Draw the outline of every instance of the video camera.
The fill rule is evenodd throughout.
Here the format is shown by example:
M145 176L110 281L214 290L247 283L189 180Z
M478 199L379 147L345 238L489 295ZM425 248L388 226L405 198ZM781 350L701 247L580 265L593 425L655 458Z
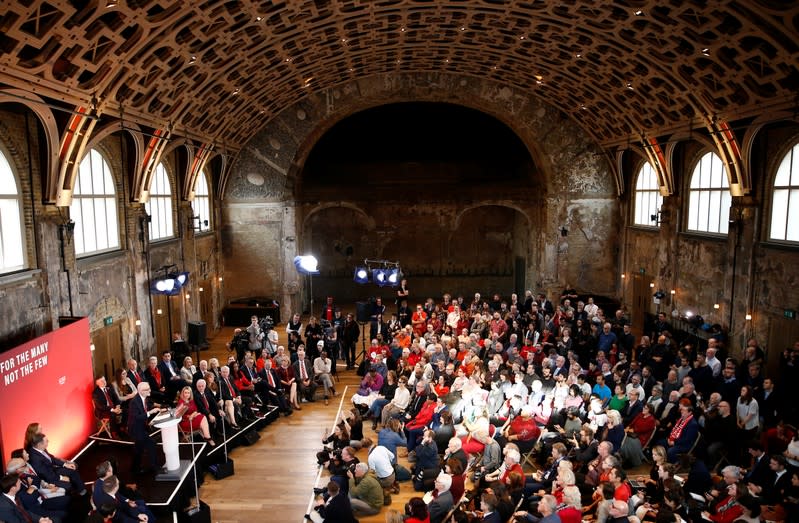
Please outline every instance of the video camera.
M274 328L274 321L271 316L268 315L264 317L259 321L259 328L264 332L268 332Z

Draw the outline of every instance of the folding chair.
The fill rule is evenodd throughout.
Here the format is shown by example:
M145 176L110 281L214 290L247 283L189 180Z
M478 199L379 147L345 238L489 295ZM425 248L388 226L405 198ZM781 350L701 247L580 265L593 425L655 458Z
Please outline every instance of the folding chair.
M96 437L101 437L101 434L105 434L108 439L114 439L111 429L111 421L110 417L96 416L96 420L98 424L98 430L92 435ZM93 412L97 412L95 403L93 400Z

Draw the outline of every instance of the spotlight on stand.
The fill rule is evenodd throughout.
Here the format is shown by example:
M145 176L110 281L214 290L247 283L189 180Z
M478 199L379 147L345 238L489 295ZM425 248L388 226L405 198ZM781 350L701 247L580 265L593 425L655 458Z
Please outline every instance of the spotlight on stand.
M297 271L301 274L310 275L319 274L318 268L318 260L312 255L303 255L301 256L295 256L294 260L294 264Z
M187 271L182 273L168 273L163 277L151 281L150 289L152 294L162 294L172 296L179 294L181 290L187 283L189 274Z
M356 283L361 284L367 284L369 281L369 272L366 267L356 267L354 273L353 279Z
M318 269L318 260L312 255L302 255L300 256L295 256L293 262L298 273L304 275L308 275L309 279L310 315L313 316L314 303L312 281L313 281L312 276L320 273Z

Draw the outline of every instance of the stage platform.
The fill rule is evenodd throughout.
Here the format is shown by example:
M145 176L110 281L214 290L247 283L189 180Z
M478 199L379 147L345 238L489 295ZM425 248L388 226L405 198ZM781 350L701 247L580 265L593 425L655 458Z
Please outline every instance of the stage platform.
M191 465L174 481L156 480L157 472L142 474L132 474L133 443L129 441L92 436L89 442L73 459L77 464L82 478L87 484L87 490L91 491L91 486L96 479L95 471L98 464L106 460L116 461L116 471L122 485L134 485L138 496L145 501L160 521L184 520L184 512L196 495L195 480L197 488L202 484L210 467L224 461L228 452L237 447L251 444L253 433L258 433L279 417L278 408L269 407L254 419L242 425L239 431L227 431L224 438L215 438L216 446L212 447L202 440L191 443L184 442L179 444L180 459L188 461ZM160 431L155 431L151 435L157 443L161 460L164 456L161 450ZM86 516L77 514L73 521L84 521Z

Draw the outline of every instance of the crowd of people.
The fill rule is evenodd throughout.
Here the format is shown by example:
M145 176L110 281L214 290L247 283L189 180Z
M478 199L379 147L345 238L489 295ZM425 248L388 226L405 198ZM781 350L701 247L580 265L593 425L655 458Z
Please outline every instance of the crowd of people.
M75 462L60 458L48 452L49 440L41 423L34 422L28 425L23 440L23 446L12 451L6 466L5 474L0 480L0 488L3 494L0 498L0 521L8 523L42 523L83 522L89 513L88 522L144 523L156 521L155 516L146 504L134 485L123 485L116 474L117 466L115 461L104 461L96 467L97 478L89 489L82 479Z
M316 512L307 516L317 521L352 521L339 514L369 515L379 513L404 479L421 495L410 500L403 514L389 509L386 520L427 521L544 521L548 523L585 521L796 521L799 516L799 433L793 425L797 412L791 398L799 369L799 342L782 352L776 375L765 375L765 350L752 338L743 349L728 346L726 334L717 325L703 332L675 333L663 313L643 328L646 334L636 338L624 309L608 315L587 296L584 301L570 288L553 303L544 294L486 300L476 293L471 301L445 295L439 304L430 298L409 309L406 295L397 294L397 311L389 313L380 299L374 301L361 384L351 399L353 407L317 457L331 472L327 488L318 492ZM357 440L347 428L370 422L377 433L376 440ZM346 342L326 347L354 368ZM331 339L343 339L341 313L333 311ZM397 463L397 447L407 447L410 470ZM369 449L367 462L359 462L355 442Z

